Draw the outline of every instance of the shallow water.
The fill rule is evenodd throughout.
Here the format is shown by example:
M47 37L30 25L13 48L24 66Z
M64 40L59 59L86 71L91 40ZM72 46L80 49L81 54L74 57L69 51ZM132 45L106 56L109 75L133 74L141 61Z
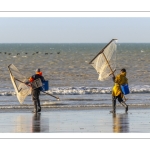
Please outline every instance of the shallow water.
M108 86L112 85L112 82L110 80L102 82L97 81L98 75L94 69L89 63L92 58L106 45L104 44L0 44L0 61L1 63L0 68L1 72L0 78L1 82L6 81L0 86L4 88L4 84L10 88L9 75L7 66L12 63L23 73L28 77L33 74L36 68L41 68L45 77L49 80L52 87L59 87L70 86L74 87L87 86L91 87ZM124 66L127 70L127 76L131 85L143 85L149 83L149 77L150 67L149 63L150 61L149 56L150 58L150 44L118 44L117 51L117 74Z
M69 103L66 99L67 95L72 97L69 99L74 99L77 101L69 102L71 106L75 103L80 106L81 105L87 105L86 99L92 99L90 105L96 106L102 104L98 101L95 101L95 98L100 97L100 101L106 98L110 100L111 95L110 95L113 84L111 79L103 82L96 80L98 79L98 75L93 67L89 63L92 58L106 45L106 43L84 44L34 44L0 44L0 72L1 70L0 79L0 103L3 105L20 105L16 99L14 90L12 84L10 80L9 74L7 66L12 63L24 74L28 77L34 74L36 68L41 68L44 76L49 82L50 89L48 92L52 94L57 95L62 99L64 98L63 103ZM130 91L131 92L130 97L135 96L141 100L137 104L143 103L149 104L149 98L147 101L144 96L150 93L150 84L149 80L150 76L150 43L141 43L128 43L124 44L122 43L118 43L117 52L117 69L116 73L118 73L121 68L125 67L127 70L127 77L129 81ZM44 99L51 99L57 103L54 98L48 98L48 96L41 96L41 99L43 99L43 104L45 104ZM30 104L31 98L30 96L26 99L25 103ZM78 100L78 96L80 97L80 101ZM106 100L103 104L107 104ZM104 95L108 95L105 97Z
M48 95L42 95L40 96L41 106L43 108L69 108L67 109L74 108L97 108L108 107L112 107L111 94L87 94L83 95L56 95L60 97L60 101L59 101L52 97ZM31 96L28 96L25 100L23 104L20 104L16 97L17 96L1 96L0 103L0 109L11 109L9 108L18 109L29 109L29 110L33 109L33 104L31 98ZM131 94L126 96L127 100L126 102L129 106L129 110L132 106L140 107L141 106L150 106L150 99L149 94L145 93L146 94ZM124 109L117 100L116 106L117 104L117 107L122 107L122 109Z

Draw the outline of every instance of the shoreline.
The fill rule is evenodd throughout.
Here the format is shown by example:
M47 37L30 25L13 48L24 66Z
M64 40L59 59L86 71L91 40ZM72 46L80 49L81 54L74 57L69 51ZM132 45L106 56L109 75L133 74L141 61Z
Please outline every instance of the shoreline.
M105 106L107 105L105 105L89 106L91 105L87 106L88 105L82 106L83 105L78 106L74 105L76 106L65 106L67 107L63 106L62 107L60 106L42 106L41 104L42 111L48 111L63 110L67 111L68 110L95 110L99 109L97 110L104 109L110 109L113 107L110 105ZM5 106L1 106L0 111L0 113L4 111L5 113L5 110L13 112L14 111L25 112L33 109L33 105L27 106L15 106L3 105ZM138 105L134 104L128 104L129 109L128 113L130 110L137 109L150 109L150 105L148 104L142 104ZM123 109L124 111L124 107L122 105L118 104L117 106L116 104L116 110L119 109Z

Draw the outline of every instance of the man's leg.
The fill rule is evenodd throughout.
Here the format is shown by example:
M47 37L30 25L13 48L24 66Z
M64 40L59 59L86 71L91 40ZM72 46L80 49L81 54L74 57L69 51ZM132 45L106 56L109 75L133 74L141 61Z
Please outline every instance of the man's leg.
M34 108L35 109L31 112L36 113L37 113L37 91L36 90L32 90L32 97Z
M121 105L125 107L125 111L127 112L128 110L128 106L123 100L121 96L121 93L118 97L117 95L118 99L118 101L119 101Z
M33 101L34 106L34 110L31 112L36 113L37 113L37 102L35 101Z
M39 96L40 95L40 91L38 91L37 96L37 102L38 108L38 112L41 112L41 108Z
M112 96L112 111L109 112L113 113L116 113L116 97Z

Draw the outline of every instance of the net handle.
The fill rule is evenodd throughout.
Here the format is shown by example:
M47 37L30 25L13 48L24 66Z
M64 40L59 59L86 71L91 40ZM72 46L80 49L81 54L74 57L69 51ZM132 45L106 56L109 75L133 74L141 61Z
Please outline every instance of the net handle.
M57 97L53 95L43 91L40 92L42 92L55 98L58 100L60 100L59 97ZM23 82L17 79L14 79L20 82L25 84L25 82ZM26 84L26 85L31 87L31 86Z
M114 78L115 76L114 72L116 71L113 71L106 57L104 53L102 53L109 67L111 71L111 73L113 76ZM121 93L123 94L123 98L124 98L126 102L127 100L125 96L122 91L121 89ZM119 84L119 86L120 86L120 85Z
M94 59L100 54L102 53L111 71L110 76L112 74L114 78L115 76L114 72L116 71L113 71L104 53L103 53L105 49L106 48L107 48L109 44L115 40L118 40L116 39L112 39L99 53L88 63L91 64ZM127 100L124 94L122 93L125 100L126 101ZM122 92L122 91L121 90L121 92Z
M106 57L104 53L103 54L103 55L111 71L111 73L113 76L114 78L115 76L114 72L116 71L113 71ZM125 96L122 91L121 89L121 93L123 94L123 99L124 97L125 101L127 100ZM119 84L119 86L120 86L120 85Z
M100 52L88 63L91 64L94 59L100 54L103 53L104 49L106 49L110 43L114 41L114 40L118 40L116 39L112 39Z
M111 71L111 73L113 76L114 77L115 77L114 72L111 67L104 53L102 53L109 67Z
M113 71L106 57L104 53L102 53L109 67L111 71L111 73L113 76L114 78L115 76L114 72L116 71ZM121 89L121 93L122 93L125 100L126 101L127 100L125 96L122 91ZM119 86L120 86L120 85L119 84Z
M10 73L11 76L13 77L12 73L9 67L13 64L10 64L8 67L8 69ZM18 92L19 92L18 88L14 79L14 83Z

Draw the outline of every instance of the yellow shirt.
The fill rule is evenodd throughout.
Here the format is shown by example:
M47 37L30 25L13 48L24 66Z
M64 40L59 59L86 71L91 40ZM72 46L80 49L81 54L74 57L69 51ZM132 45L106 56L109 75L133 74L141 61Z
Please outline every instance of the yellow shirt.
M118 95L122 94L122 93L120 85L127 84L128 84L128 79L126 77L126 72L125 72L118 74L115 79L115 83L112 89L112 96L118 96ZM122 97L124 96L122 95L121 95Z

